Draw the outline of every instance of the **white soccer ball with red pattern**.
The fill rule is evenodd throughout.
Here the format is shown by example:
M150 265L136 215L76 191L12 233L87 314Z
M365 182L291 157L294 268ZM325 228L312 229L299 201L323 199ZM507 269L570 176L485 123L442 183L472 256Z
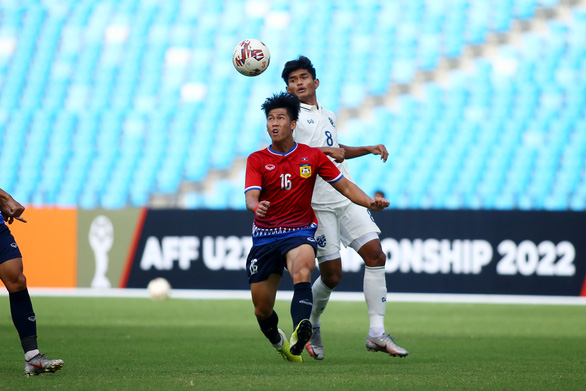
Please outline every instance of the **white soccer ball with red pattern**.
M169 282L165 279L161 277L159 277L150 281L147 287L148 292L151 298L155 300L162 300L168 297L171 290L171 286Z
M262 42L256 39L245 39L236 45L232 58L234 66L238 72L246 76L255 76L259 75L265 71L269 65L270 61L270 52L266 45Z

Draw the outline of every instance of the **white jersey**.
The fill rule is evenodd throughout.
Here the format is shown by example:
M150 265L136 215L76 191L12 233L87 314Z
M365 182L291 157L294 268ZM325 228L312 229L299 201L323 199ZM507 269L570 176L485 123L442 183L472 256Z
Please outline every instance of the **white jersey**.
M334 147L339 148L337 132L335 125L336 118L334 113L320 106L309 105L301 103L298 122L293 134L296 142L308 145L312 147ZM312 199L312 206L317 209L321 205L330 205L336 203L352 202L318 176L315 186ZM330 158L341 172L348 180L352 181L346 162L338 163L334 161Z

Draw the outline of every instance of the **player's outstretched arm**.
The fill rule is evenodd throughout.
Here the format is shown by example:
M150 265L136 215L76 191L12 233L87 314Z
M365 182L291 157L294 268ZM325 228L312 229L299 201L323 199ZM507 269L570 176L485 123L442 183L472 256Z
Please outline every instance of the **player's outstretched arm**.
M334 188L353 202L357 204L365 207L373 211L380 211L389 206L389 201L383 198L378 197L374 199L370 197L365 193L355 184L344 177L343 177L338 181L331 184Z
M12 224L15 219L26 223L26 220L21 217L21 215L25 209L22 205L15 200L7 193L4 190L0 189L0 210L2 213L4 219L8 224Z
M344 161L345 157L345 151L343 148L331 147L319 147L318 149L322 151L323 153L332 158L335 162L340 163Z
M369 154L380 155L383 162L386 162L389 154L385 146L381 144L370 146L352 147L340 144L340 147L344 149L345 153L345 158L348 159L354 158L362 156Z
M266 215L271 202L267 201L268 200L259 201L260 195L260 190L253 189L245 192L246 205L247 209L253 213L260 218L264 218Z

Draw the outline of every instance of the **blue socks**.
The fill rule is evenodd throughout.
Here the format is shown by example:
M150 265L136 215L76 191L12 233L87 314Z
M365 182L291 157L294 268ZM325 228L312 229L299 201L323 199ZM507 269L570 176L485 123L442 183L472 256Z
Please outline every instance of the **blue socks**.
M281 337L278 331L278 316L274 310L269 318L265 319L261 319L257 317L257 320L259 324L260 328L263 333L269 340L273 345L277 344L281 341Z
M301 320L310 318L312 307L312 296L311 283L307 282L294 284L294 292L291 304L291 315L293 322L293 329L295 329ZM271 315L266 319L257 318L258 323L262 332L273 345L276 345L280 343L281 339L278 329L278 316L274 310Z
M312 309L313 301L311 286L311 282L304 282L300 283L294 284L294 292L291 304L291 315L293 322L293 329L295 329L301 320L310 318Z
M17 292L9 293L9 299L12 319L20 338L22 347L25 353L29 351L37 349L36 320L35 314L33 310L32 303L27 289L26 289Z

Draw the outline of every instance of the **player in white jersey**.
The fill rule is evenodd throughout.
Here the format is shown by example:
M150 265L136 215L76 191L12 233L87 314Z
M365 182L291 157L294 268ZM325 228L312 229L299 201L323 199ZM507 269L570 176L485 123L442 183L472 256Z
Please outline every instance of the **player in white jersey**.
M342 276L340 249L340 242L355 249L365 262L364 291L370 322L370 328L365 347L370 351L383 351L392 356L404 357L408 355L407 351L394 343L395 338L386 333L384 323L387 292L385 270L386 257L382 249L379 237L380 230L368 210L350 202L334 190L324 180L317 179L311 203L318 220L316 239L318 246L317 257L321 276L313 283L313 306L310 320L314 329L311 340L307 343L306 348L311 356L319 360L324 359L324 350L321 338L321 316L327 305L331 293L338 284ZM307 57L301 56L286 63L282 73L288 92L297 96L302 103L294 137L296 142L319 148L331 158L345 177L352 181L345 159L371 154L380 155L384 163L389 154L383 145L352 147L339 144L335 122L336 116L317 102L316 90L319 85L314 66Z

